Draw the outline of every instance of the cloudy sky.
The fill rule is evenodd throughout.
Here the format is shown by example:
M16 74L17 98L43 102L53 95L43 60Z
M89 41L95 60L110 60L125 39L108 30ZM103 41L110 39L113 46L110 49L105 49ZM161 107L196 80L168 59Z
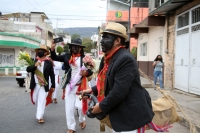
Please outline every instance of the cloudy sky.
M50 19L54 28L56 28L56 24L58 28L69 27L96 27L100 26L102 22L105 22L106 10L106 0L0 0L0 11L4 14L12 13L17 12L23 12L27 13L32 11L37 12L45 12L46 14Z

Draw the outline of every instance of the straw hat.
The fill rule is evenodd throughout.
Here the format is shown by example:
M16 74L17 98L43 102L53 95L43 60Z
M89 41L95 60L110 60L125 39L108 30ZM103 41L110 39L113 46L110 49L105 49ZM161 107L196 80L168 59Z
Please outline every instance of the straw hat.
M75 38L74 41L73 39L71 43L68 43L69 47L71 45L74 45L79 46L84 48L86 47L82 45L82 40L79 38Z
M126 29L122 24L111 22L109 22L106 27L104 31L100 31L100 34L107 33L113 34L121 37L125 38L126 41L128 38L127 34L126 33Z
M48 48L44 45L40 45L40 47L35 49L35 53L36 52L39 50L43 50L47 52L47 55L51 54L50 53Z

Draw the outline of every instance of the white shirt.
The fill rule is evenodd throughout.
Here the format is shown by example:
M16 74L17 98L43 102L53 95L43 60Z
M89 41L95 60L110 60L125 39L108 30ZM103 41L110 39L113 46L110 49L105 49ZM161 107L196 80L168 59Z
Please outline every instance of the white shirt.
M55 61L53 61L54 65L54 72L55 76L58 75L59 75L59 71L62 67L62 66L61 62Z
M80 72L80 66L81 68L80 59L82 58L78 57L75 57L75 62L76 66L75 66L71 64L70 65L72 69L71 79L73 79L74 78L76 74Z

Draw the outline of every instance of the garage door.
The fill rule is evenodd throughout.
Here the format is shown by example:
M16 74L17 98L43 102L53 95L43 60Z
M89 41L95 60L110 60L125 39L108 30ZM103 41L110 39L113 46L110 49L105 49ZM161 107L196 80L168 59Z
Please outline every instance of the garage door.
M182 32L186 34L183 34L179 35L176 37L175 58L175 88L182 90L186 92L189 92L188 87L189 81L188 83L189 73L189 33L185 32Z
M190 68L189 85L189 92L192 93L200 95L200 39L199 41L200 37L200 24L192 26L191 40L190 51Z

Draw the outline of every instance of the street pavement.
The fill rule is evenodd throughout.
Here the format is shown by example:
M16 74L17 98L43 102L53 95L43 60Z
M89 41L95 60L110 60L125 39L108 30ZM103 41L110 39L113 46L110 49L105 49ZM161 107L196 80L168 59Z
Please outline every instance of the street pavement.
M67 131L66 120L65 115L64 102L61 98L62 91L60 90L59 89L58 96L58 103L56 104L53 103L47 106L45 112L44 117L45 123L43 124L39 124L36 119L35 116L36 110L36 106L32 105L31 101L30 100L30 94L27 92L25 92L25 87L19 87L14 77L0 77L0 133L66 133ZM99 121L95 119L91 119L87 118L86 123L87 123L87 127L83 130L81 130L77 122L77 128L76 133L98 133L100 132L100 128ZM175 123L171 129L170 128L170 133L189 133L189 130L185 127L179 124L180 123ZM157 97L155 90L151 89L148 89L152 98L152 99L156 99ZM106 127L106 129L105 133L113 133L110 129ZM147 133L154 133L156 132L151 130L146 132ZM78 118L75 112L75 116L78 123Z

